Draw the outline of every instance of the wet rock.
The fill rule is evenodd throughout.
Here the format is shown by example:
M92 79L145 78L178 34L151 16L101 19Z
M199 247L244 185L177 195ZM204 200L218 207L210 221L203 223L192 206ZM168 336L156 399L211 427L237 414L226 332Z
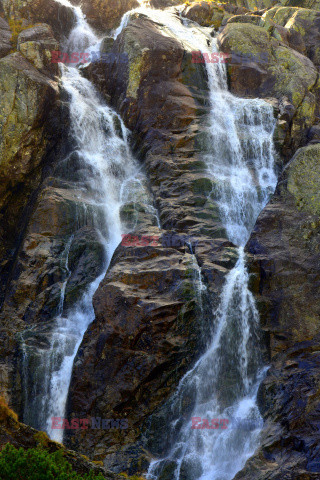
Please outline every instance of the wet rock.
M148 456L140 436L146 428L145 421L176 387L177 383L206 345L206 323L210 319L199 316L197 304L197 291L193 279L195 273L192 257L186 244L174 247L167 247L158 240L158 245L134 246L119 246L113 258L111 266L94 297L96 319L87 331L76 359L67 408L68 416L89 415L98 418L125 418L128 422L128 430L99 430L83 436L77 432L67 432L65 443L80 451L90 451L96 460L102 460L114 471L142 471L148 465ZM216 270L212 262L226 261L226 245L202 239L202 246L198 246L204 274L215 276L215 283L210 286L218 291L223 281L223 271L216 264ZM158 435L165 435L165 424L158 431ZM229 257L233 266L236 258Z
M110 64L100 63L91 64L86 73L121 113L127 125L134 133L137 140L135 148L145 157L145 163L151 182L151 188L160 212L160 219L164 228L195 233L200 231L204 234L217 238L225 236L214 205L214 191L209 199L205 192L201 192L202 199L194 197L193 184L204 179L209 181L205 172L205 165L198 155L199 150L205 146L205 130L200 128L202 114L207 110L205 105L207 90L205 65L192 63L192 55L189 47L185 50L175 38L162 35L158 26L142 15L134 18L116 41L110 53Z

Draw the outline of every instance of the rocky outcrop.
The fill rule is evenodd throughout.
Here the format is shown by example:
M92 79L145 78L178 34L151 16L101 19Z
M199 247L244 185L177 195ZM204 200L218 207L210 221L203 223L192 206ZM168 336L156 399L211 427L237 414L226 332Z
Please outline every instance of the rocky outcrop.
M109 269L94 298L95 320L87 331L75 361L66 416L128 420L127 430L66 431L65 443L118 471L143 471L150 460L147 438L166 445L168 402L180 379L205 349L208 323L212 323L226 273L237 262L234 246L227 241L215 200L216 182L208 177L202 153L206 151L208 100L206 69L203 64L193 64L191 48L142 14L133 14L128 25L115 41L107 36L102 45L107 61L93 63L82 71L92 80L106 100L118 110L133 134L133 147L147 174L162 228L141 203L124 205L120 215L135 242L118 246ZM251 258L252 288L257 298L272 365L259 393L260 407L266 421L261 448L236 479L315 479L318 474L318 434L310 434L316 427L318 406L319 362L318 334L319 303L315 300L319 286L319 147L318 12L306 8L276 7L265 12L253 9L273 6L270 0L240 0L231 4L204 2L186 6L184 12L189 19L220 31L218 42L221 49L233 56L228 68L230 90L240 96L265 98L274 105L278 120L276 139L286 161L298 147L310 141L312 145L299 151L287 167L273 199L261 215L247 248ZM58 90L56 65L51 63L50 51L58 48L56 40L72 29L73 13L55 1L3 1L10 29L0 17L0 84L2 116L0 120L1 273L4 283L0 338L1 355L0 386L18 412L22 412L21 337L26 347L47 345L53 317L61 311L61 290L65 286L65 313L80 299L89 283L101 273L105 258L92 213L93 205L84 193L91 172L85 170L66 135L69 126L64 104L69 99ZM122 15L138 5L136 1L92 2L80 2L91 24L105 34L119 25ZM4 432L15 445L34 445L23 437L30 427L13 424L24 434L22 439ZM161 8L181 3L173 0L152 0L152 5ZM199 289L199 273L206 286L206 294Z
M81 5L82 10L85 14L88 21L94 28L99 30L104 34L118 27L124 14L129 11L141 6L141 0L70 0L75 5ZM184 3L184 0L150 0L149 4L154 8L161 9L177 5Z
M316 426L319 413L319 402L320 354L319 341L320 327L319 323L320 309L318 294L320 283L320 263L319 240L320 236L319 181L319 168L320 150L318 144L300 149L286 167L273 199L260 216L247 247L248 252L253 255L252 270L255 274L254 289L261 315L262 328L267 333L271 367L259 391L259 403L265 421L260 450L246 465L243 471L236 476L236 480L297 478L314 479L319 477L320 466L318 457L319 435Z

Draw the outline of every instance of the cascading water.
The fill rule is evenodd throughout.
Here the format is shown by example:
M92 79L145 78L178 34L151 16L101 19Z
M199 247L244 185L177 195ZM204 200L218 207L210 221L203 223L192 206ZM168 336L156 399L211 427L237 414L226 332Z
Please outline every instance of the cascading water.
M228 237L238 247L238 261L226 278L219 307L215 315L211 344L207 351L181 381L171 403L173 422L168 427L168 434L173 440L171 449L166 458L154 461L148 471L150 478L161 478L165 468L170 466L174 480L231 480L257 446L261 423L261 419L256 403L256 394L264 372L259 346L259 320L253 297L248 288L249 276L246 269L244 247L259 213L266 203L276 184L272 141L274 124L272 108L263 101L238 99L227 91L225 65L208 63L207 68L211 107L210 127L208 137L209 148L204 153L208 171L215 184L215 190L212 195L220 207L220 212ZM111 109L102 105L91 83L82 77L77 69L62 67L62 85L71 97L70 110L73 136L77 144L77 152L83 162L91 168L92 174L87 180L91 204L103 213L104 222L98 225L106 251L106 268L121 237L122 228L119 214L122 203L132 200L143 188L143 181L127 147L126 130ZM51 430L51 417L64 415L73 362L84 333L94 317L92 297L102 277L93 282L77 306L64 317L63 302L66 283L62 286L60 308L49 348L40 352L42 369L35 380L37 395L33 398L26 396L24 421L34 425L34 415L38 416L36 427L47 430L53 439L62 441L62 430ZM148 9L145 2L141 11L166 27L162 32L180 39L193 50L199 50L208 55L217 50L216 44L206 30L186 21L182 21L170 13ZM56 0L74 9L77 22L69 38L68 47L70 51L84 51L100 43L85 20L80 8L72 6L68 0ZM187 417L230 419L226 430L191 429L191 421L180 421L185 415L185 405L189 405ZM243 423L250 420L253 429L233 428L233 418L241 419ZM194 268L199 295L204 289L194 256ZM115 37L128 22L130 14L125 14ZM66 274L68 278L68 251L70 240L64 252ZM24 366L28 371L28 351L24 350ZM115 128L115 120L121 125L122 134L118 134Z
M231 480L257 448L262 422L256 402L257 391L265 372L259 344L259 318L254 299L248 287L249 277L246 267L244 248L260 212L266 204L276 185L274 162L273 134L275 125L272 107L262 100L239 99L228 92L225 65L221 62L207 64L207 69L211 108L208 142L209 146L204 154L209 174L214 181L215 187L212 196L217 203L229 240L238 246L238 261L226 278L213 328L211 346L181 381L170 405L172 422L168 427L167 436L172 439L172 446L166 458L152 461L148 473L148 478L168 478L168 472L173 480ZM209 36L208 30L166 12L151 10L146 13L154 20L164 25L170 34L181 40L193 50L201 50L208 60L212 53L218 52L216 41ZM191 417L198 417L198 427L201 418L209 421L219 418L226 429L191 429ZM181 421L187 416L189 421Z
M24 422L42 430L47 431L51 438L61 442L63 438L63 429L52 429L52 417L63 417L64 414L74 359L86 330L95 317L92 302L93 295L103 277L115 250L121 240L121 233L125 233L120 217L121 207L127 203L133 203L138 199L154 219L154 224L159 223L145 185L145 180L130 152L127 139L128 133L121 120L109 107L102 104L91 82L81 76L78 69L61 65L61 83L64 90L68 93L70 100L71 133L76 145L75 153L85 170L84 207L90 205L93 217L92 221L97 229L102 243L105 249L105 259L104 272L89 287L84 295L72 310L64 314L64 296L68 278L68 255L72 237L67 244L63 257L66 279L62 286L59 311L52 330L48 335L50 342L49 348L38 349L35 356L23 343L23 369L25 373L25 391ZM76 17L76 24L70 35L65 48L70 52L75 51L82 52L89 48L94 48L100 42L87 23L79 7L73 7L68 0L56 0L73 9ZM26 383L32 371L32 386Z

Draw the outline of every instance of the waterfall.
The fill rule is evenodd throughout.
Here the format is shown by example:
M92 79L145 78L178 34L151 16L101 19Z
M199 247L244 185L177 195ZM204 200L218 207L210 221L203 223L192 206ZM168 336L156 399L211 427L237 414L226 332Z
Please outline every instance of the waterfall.
M201 480L231 480L254 452L258 445L262 422L256 402L257 392L266 370L263 364L259 342L259 317L253 296L248 288L249 280L244 249L259 214L274 191L277 179L275 174L273 136L275 124L272 107L261 99L239 99L228 91L225 64L219 63L206 63L211 105L208 134L208 148L202 153L206 162L208 175L214 180L214 191L210 194L217 203L229 240L238 247L238 260L235 266L227 275L212 327L212 341L208 349L181 381L168 406L172 420L167 431L167 437L171 439L171 448L166 457L152 461L148 473L148 479ZM169 12L148 10L150 18L164 25L168 34L182 41L185 47L197 51L201 50L208 58L218 51L216 40L209 35L209 30L185 19L181 19ZM199 428L209 426L213 419L218 419L218 429ZM192 429L192 417L195 423Z
M266 204L276 185L273 142L274 121L272 107L261 100L238 99L228 92L225 66L221 63L207 63L207 69L211 111L208 121L207 147L203 154L207 167L207 175L213 179L215 187L210 196L217 202L228 237L238 248L238 261L226 277L217 311L213 315L211 342L207 350L181 380L169 406L173 420L168 427L168 435L172 440L170 450L165 458L155 460L151 463L148 474L149 478L182 480L231 480L258 446L262 422L256 402L257 390L265 372L259 345L259 318L254 299L248 287L249 281L244 248L259 214ZM84 334L94 317L92 297L103 277L124 230L120 216L121 206L127 202L133 202L142 193L145 198L146 210L156 217L145 190L144 178L128 147L128 133L119 117L107 106L102 103L91 82L84 78L76 68L61 66L61 82L70 99L71 134L76 145L75 152L87 168L85 197L95 213L93 220L105 249L104 272L89 287L81 299L71 310L64 312L64 298L69 274L68 257L73 238L67 241L62 260L65 272L65 280L62 284L58 314L54 321L47 348L37 347L36 355L32 357L29 346L23 343L23 362L25 399L24 422L48 432L52 439L62 441L63 430L51 430L51 417L63 417L71 377L73 362ZM182 21L172 13L147 8L147 4L142 1L140 10L165 27L162 33L179 39L190 51L199 50L208 55L218 51L216 41L208 30L186 20ZM76 23L65 46L70 51L84 51L98 46L100 41L87 23L80 7L73 7L68 0L55 0L74 9ZM210 429L192 429L191 418L208 420L221 419L228 428ZM202 296L206 289L202 282L201 271L193 254L193 270L199 304L202 311ZM115 36L125 27L131 12L124 16ZM31 371L33 376L31 388L26 380Z
M63 441L63 430L52 428L52 417L64 417L65 410L74 359L86 330L95 317L92 302L93 296L105 274L115 249L121 241L121 234L126 232L120 217L121 207L127 203L134 203L138 199L154 219L154 225L158 223L156 212L151 203L144 176L131 154L128 144L128 132L117 114L102 102L90 81L82 77L78 69L60 64L62 88L68 93L70 105L71 135L76 145L74 153L84 167L84 208L89 204L93 222L105 251L105 261L103 272L89 287L81 299L72 309L64 313L64 296L69 276L68 255L74 237L69 238L62 260L67 277L61 287L59 310L50 332L46 332L50 343L44 347L28 345L22 341L24 382L24 422L41 430L45 430L54 441ZM74 9L76 23L64 48L70 52L74 51L81 52L89 48L97 48L99 40L87 23L79 7L73 7L68 0L56 0ZM81 177L81 169L77 173Z

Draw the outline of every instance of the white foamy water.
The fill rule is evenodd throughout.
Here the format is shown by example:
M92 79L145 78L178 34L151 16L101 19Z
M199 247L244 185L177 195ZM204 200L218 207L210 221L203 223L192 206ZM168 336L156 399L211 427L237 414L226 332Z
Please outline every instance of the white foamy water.
M73 236L69 240L62 258L66 278L61 287L59 310L52 332L48 332L49 347L41 349L23 344L23 369L25 373L25 393L24 422L48 433L52 439L61 442L63 438L63 429L52 429L52 417L64 417L74 359L86 330L95 317L92 302L93 296L103 278L115 250L121 241L121 234L126 233L120 219L120 210L125 203L133 203L138 199L158 224L157 213L150 203L150 198L145 186L145 178L131 154L128 144L128 133L121 120L112 109L103 104L90 81L82 77L79 71L75 68L60 65L62 86L69 96L71 128L70 134L75 141L76 149L73 153L85 168L85 176L82 180L85 185L82 193L84 199L83 210L90 210L93 217L91 221L95 226L105 251L105 262L102 275L91 284L81 299L72 310L64 314L64 297L69 277L68 258ZM58 0L63 4L74 9L76 22L66 45L67 50L80 52L87 48L97 45L99 41L87 23L79 7L74 7L66 0ZM31 374L32 380L30 385L27 380Z

